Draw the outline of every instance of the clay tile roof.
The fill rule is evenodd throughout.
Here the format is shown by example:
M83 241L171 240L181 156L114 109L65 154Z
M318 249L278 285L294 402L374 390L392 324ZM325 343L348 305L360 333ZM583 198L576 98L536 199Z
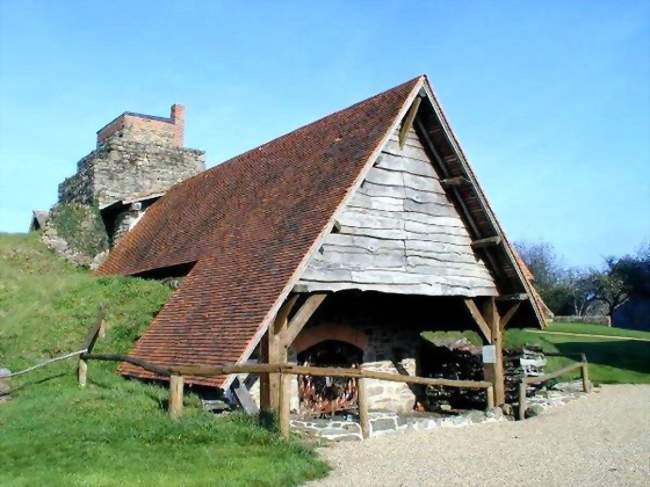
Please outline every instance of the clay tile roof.
M365 166L400 119L409 102L417 93L425 77L419 77L303 127L223 163L175 186L149 209L140 223L121 240L98 272L106 274L138 274L182 264L195 263L191 271L136 345L131 354L161 365L219 365L237 362L249 354L291 287L319 238L333 222L334 213L361 177ZM121 373L146 378L154 376L139 368L123 363ZM188 382L223 387L226 377L212 379L188 378Z

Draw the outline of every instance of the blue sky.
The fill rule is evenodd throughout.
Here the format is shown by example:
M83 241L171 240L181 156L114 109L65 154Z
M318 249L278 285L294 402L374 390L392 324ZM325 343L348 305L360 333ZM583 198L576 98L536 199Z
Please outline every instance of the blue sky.
M206 150L210 166L315 119L422 73L427 73L510 239L544 240L554 244L568 265L599 265L604 255L633 252L650 238L650 1L472 2L441 1L247 2L178 1L98 2L0 0L0 231L26 231L32 208L46 208L55 203L57 184L75 171L76 162L94 147L96 130L125 110L165 116L174 101L187 105L186 145Z

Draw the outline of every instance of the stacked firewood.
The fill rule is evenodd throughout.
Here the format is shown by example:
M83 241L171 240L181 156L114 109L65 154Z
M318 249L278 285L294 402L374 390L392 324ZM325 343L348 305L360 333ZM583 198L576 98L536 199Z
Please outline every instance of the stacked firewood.
M468 340L461 338L447 343L441 342L429 344L423 366L423 373L429 377L462 380L484 380L484 366L482 358L482 348L471 344ZM529 376L542 374L545 360L540 348L526 347L519 349L504 349L504 366L506 403L517 403L518 386L525 373ZM486 403L486 391L482 389L455 388L435 386L430 386L426 388L423 400L429 410L442 409L457 409L484 408Z
M530 346L516 349L504 349L504 367L506 402L512 404L518 402L518 387L524 377L543 375L546 360L541 348L542 347ZM542 383L538 385L530 385L529 388L536 389L542 387Z

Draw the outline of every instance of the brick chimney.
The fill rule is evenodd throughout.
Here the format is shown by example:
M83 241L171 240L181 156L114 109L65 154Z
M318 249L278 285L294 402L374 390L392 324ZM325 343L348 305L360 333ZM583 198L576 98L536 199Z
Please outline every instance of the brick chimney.
M175 126L175 144L179 147L183 147L184 143L184 130L185 108L182 104L173 104L171 107L171 112L170 117Z

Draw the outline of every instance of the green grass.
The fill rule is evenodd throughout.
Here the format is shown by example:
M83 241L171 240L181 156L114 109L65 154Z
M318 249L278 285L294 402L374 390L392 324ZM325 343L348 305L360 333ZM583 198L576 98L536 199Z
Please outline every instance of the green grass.
M615 383L644 384L650 383L650 342L602 338L556 335L549 333L534 333L529 330L510 329L506 333L506 346L519 346L525 344L538 344L547 352L557 352L565 354L583 352L587 354L591 379L597 383L617 384ZM646 338L650 339L650 333L581 323L559 323L551 326L545 330L588 335L593 334L623 337ZM556 370L577 360L577 358L549 357L548 371ZM577 371L572 377L579 376ZM570 374L565 378L571 378Z
M570 322L558 322L553 324L545 330L569 333L603 335L623 337L628 337L650 339L650 332L620 328L609 327L604 325Z
M89 365L88 386L81 390L76 383L74 359L13 379L12 401L0 404L0 485L81 485L85 486L150 485L250 485L265 486L296 485L307 479L322 477L328 469L311 450L297 441L284 441L249 418L238 415L216 417L203 411L196 396L186 395L184 417L178 422L171 421L166 414L167 389L126 380L116 374L114 364L93 362ZM126 352L172 292L162 283L130 278L100 278L67 264L44 248L36 235L0 235L0 365L16 370L79 346L101 303L107 303L107 337L97 343L96 351Z

